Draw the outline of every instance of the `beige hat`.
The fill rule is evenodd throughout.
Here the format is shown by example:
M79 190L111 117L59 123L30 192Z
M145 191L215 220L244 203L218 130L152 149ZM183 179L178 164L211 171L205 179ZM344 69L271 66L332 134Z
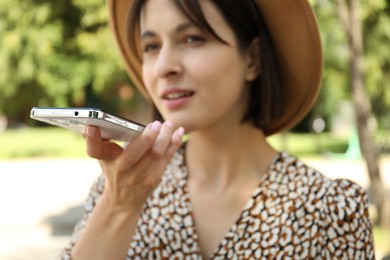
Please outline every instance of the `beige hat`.
M283 101L283 108L282 115L262 129L266 135L269 135L288 130L300 121L304 117L314 104L320 88L320 83L322 75L322 50L319 30L316 18L308 0L254 0L262 14L269 30L274 44L281 77ZM127 38L126 25L128 12L133 2L132 0L108 0L110 22L124 62L126 66L127 71L133 82L143 95L148 98L148 95L143 84L141 69L141 61L130 50Z

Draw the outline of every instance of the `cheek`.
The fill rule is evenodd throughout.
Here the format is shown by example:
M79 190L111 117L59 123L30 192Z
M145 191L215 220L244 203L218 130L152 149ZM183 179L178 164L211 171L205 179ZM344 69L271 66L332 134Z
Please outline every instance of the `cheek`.
M149 92L148 85L149 87L149 82L148 82L150 78L149 75L149 70L148 66L145 65L145 62L142 66L142 75L143 81L146 86L146 88Z
M221 53L221 55L208 56L204 60L200 61L195 65L197 74L200 81L200 87L206 86L213 92L219 92L219 94L223 96L226 95L230 96L234 91L234 94L238 94L243 88L246 82L245 77L245 66L243 61L239 57L234 54L230 53Z
M149 95L153 98L153 95L154 97L156 91L153 88L154 84L153 83L153 78L151 73L152 73L151 67L145 64L142 67L142 75L144 84L147 91Z

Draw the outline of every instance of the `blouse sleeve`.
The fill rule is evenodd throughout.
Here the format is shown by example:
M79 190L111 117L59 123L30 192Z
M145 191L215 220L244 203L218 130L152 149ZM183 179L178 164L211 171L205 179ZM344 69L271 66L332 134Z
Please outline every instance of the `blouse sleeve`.
M332 181L325 197L324 206L324 217L325 221L324 238L325 249L322 256L327 259L375 259L373 242L372 225L370 221L368 209L368 199L366 194L360 186L350 181L343 179Z
M102 173L93 184L90 190L87 198L84 204L84 212L83 217L76 225L74 229L70 240L64 249L60 252L60 259L65 260L70 260L72 251L79 238L85 227L85 225L91 214L95 206L103 192L104 184L104 176Z

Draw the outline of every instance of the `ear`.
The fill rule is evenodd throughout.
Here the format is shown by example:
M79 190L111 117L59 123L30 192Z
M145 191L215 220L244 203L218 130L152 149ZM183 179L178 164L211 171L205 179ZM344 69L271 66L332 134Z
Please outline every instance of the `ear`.
M251 43L247 50L246 49L247 65L246 80L248 81L252 81L254 80L260 75L261 71L261 64L260 59L261 55L260 50L260 40L257 36Z

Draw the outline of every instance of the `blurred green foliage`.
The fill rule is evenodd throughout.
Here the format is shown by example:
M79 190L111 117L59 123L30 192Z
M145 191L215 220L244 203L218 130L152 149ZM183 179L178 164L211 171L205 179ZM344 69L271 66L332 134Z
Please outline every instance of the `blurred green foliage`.
M370 97L373 112L380 128L390 129L390 86L390 0L361 0L361 8L360 13L363 26L363 36L365 71L365 79L367 91ZM319 97L319 101L313 111L317 114L322 115L329 121L337 112L336 109L340 100L351 98L351 92L349 86L350 75L348 73L348 49L346 34L337 15L337 9L336 2L331 0L311 0L319 21L324 49L324 68L323 87Z
M131 84L124 71L112 34L108 25L106 4L104 0L9 0L0 2L0 115L4 114L12 124L26 122L30 108L34 106L96 106L113 112L131 108L140 96L135 95ZM364 23L364 33L366 84L372 103L374 113L378 120L380 127L390 129L390 91L385 91L390 88L390 0L361 0L362 11L361 16ZM335 1L327 0L311 0L319 19L324 49L324 68L323 86L317 104L301 126L304 131L308 129L313 118L320 115L329 123L337 110L339 101L350 98L348 67L347 60L348 54L346 37L337 15Z
M104 0L59 0L55 1L47 0L8 0L0 2L0 110L12 121L22 121L28 117L30 108L34 106L42 106L101 105L103 98L109 99L117 96L116 89L127 83L113 38L108 26L106 6Z

